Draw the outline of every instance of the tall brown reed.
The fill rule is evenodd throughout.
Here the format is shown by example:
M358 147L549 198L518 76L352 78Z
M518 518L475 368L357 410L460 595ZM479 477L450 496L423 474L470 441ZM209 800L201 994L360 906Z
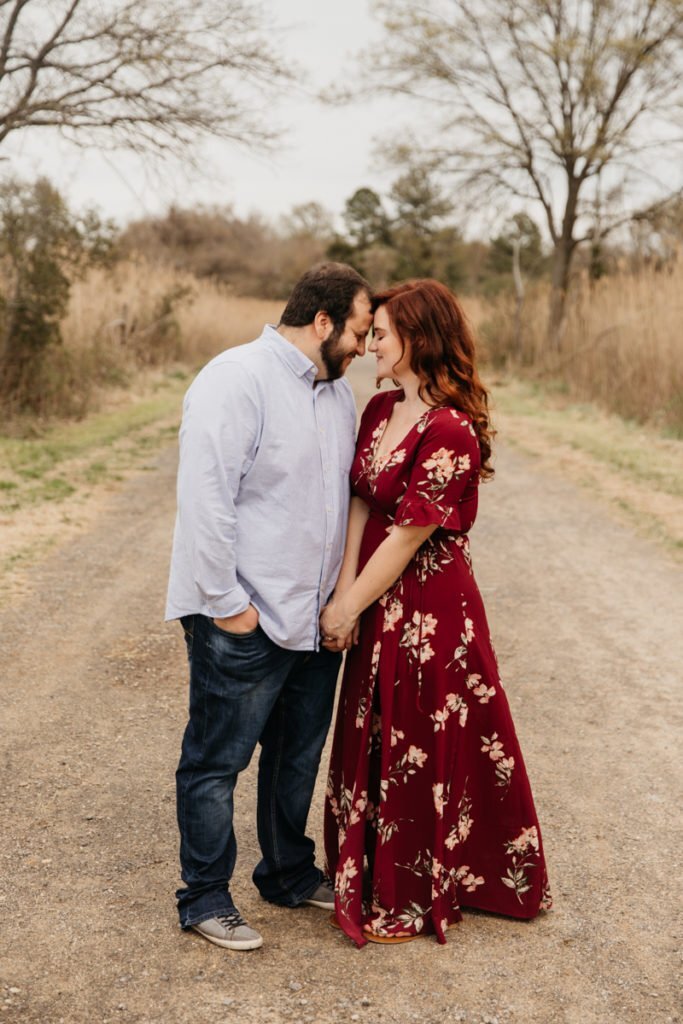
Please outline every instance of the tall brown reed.
M569 313L560 353L550 352L545 343L548 297L546 285L528 289L517 330L515 299L504 295L489 304L476 297L463 300L468 315L483 336L485 352L492 363L535 378L558 383L574 399L594 402L625 417L683 433L683 256L661 272L651 269L635 274L622 273L591 283L585 277L576 281L569 303ZM64 344L47 357L41 371L46 415L82 415L95 405L102 387L133 382L142 369L178 361L196 367L224 348L258 336L264 322L278 322L283 303L235 296L219 284L167 268L129 260L109 270L94 270L73 286L68 314L61 325Z
M168 268L135 261L127 261L116 265L112 270L94 270L84 279L73 286L68 315L62 325L66 345L73 350L101 349L108 350L110 357L123 364L153 364L178 359L192 363L203 360L231 345L251 339L259 334L266 319L277 320L284 303L237 297L219 284Z
M145 262L127 261L108 269L94 269L72 286L68 313L61 325L63 344L47 350L37 370L38 378L34 382L41 395L40 404L32 406L44 417L80 417L96 406L103 388L133 383L146 368L181 362L194 368L226 347L257 337L266 321L278 321L283 303L234 296L216 283ZM14 409L6 408L5 413L11 415Z
M498 297L481 327L489 357L495 363L529 376L558 381L571 398L595 403L622 416L683 434L683 253L678 260L661 270L647 269L637 274L623 272L591 283L586 276L576 280L569 299L567 320L559 351L551 351L546 344L545 333L549 297L546 285L529 291L522 307L520 329L516 330L516 305L513 297Z

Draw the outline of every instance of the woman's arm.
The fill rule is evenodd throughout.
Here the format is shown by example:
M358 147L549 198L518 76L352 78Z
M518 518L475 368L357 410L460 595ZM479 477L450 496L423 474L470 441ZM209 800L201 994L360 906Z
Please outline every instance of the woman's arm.
M347 535L343 559L335 590L336 597L348 591L356 579L361 543L365 527L369 514L369 509L366 503L357 496L353 496L350 502Z
M360 574L348 588L335 595L323 611L321 618L321 629L324 637L333 639L347 646L346 641L353 630L358 616L394 584L419 548L437 528L438 523L425 526L394 526L391 532L375 551Z
M365 527L369 514L369 507L360 497L352 496L349 509L347 536L342 564L332 599L336 599L350 589L356 578L361 544ZM358 641L358 629L356 625L349 635L342 638L335 637L329 640L325 639L326 635L323 629L321 615L321 632L323 636L323 646L334 651L341 651L349 648Z

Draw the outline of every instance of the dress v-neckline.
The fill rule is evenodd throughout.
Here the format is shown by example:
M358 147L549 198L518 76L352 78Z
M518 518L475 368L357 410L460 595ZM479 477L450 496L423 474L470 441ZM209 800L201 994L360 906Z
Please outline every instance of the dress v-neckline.
M396 445L384 456L380 459L377 455L378 450L382 442L389 424L390 419L395 407L399 400L399 397L395 398L391 409L387 417L381 434L374 445L373 456L370 463L372 476L375 477L388 465L395 453L403 447L413 431L427 414L437 407L428 407L411 426L406 433Z

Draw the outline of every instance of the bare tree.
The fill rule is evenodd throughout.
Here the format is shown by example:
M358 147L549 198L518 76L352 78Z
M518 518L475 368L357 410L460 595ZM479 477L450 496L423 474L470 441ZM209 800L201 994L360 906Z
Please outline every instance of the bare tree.
M673 192L674 183L657 177L667 160L673 176L672 148L682 142L683 54L683 3L679 0L431 0L422 4L413 0L394 0L375 4L386 30L385 45L374 45L370 67L372 83L384 91L423 100L433 115L430 132L418 131L419 156L433 158L443 173L454 175L461 189L490 202L501 199L540 205L553 247L551 304L548 331L550 343L560 345L573 255L580 242L605 235L630 216L629 201L642 206L643 194ZM588 217L601 188L622 197L619 215L603 216L597 228ZM405 145L396 157L406 159Z
M0 0L0 144L13 133L27 129L54 127L74 142L158 152L187 150L188 145L206 133L252 144L266 143L272 135L264 111L275 87L292 77L274 54L259 7L248 0Z

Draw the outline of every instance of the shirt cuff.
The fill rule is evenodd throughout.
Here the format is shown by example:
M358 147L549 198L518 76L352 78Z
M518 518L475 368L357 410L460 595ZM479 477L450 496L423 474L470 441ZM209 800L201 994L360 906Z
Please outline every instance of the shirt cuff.
M247 593L241 585L238 584L219 598L213 599L207 602L207 616L214 618L226 618L238 615L246 610L250 603L250 599Z

